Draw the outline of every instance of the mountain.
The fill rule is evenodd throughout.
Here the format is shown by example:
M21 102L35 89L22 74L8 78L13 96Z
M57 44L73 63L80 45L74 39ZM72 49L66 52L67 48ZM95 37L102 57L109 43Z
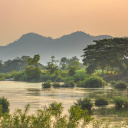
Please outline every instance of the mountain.
M13 59L16 57L20 57L24 55L33 57L36 54L40 54L41 57L40 62L44 64L49 61L50 61L51 56L55 56L57 60L63 57L65 57L72 58L70 57L76 56L81 60L82 60L81 55L83 54L83 50L87 45L92 44L93 44L93 40L108 38L112 38L112 37L107 35L93 36L90 35L80 31L78 31L67 35L65 35L59 38L55 39L54 39L50 37L45 37L41 35L35 33L31 33L25 34L19 39L11 43L6 46L0 46L0 60L1 60L5 61L9 59Z

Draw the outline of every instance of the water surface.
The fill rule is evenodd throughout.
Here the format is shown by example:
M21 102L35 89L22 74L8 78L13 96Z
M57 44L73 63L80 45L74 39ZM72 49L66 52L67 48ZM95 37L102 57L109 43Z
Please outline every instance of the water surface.
M19 108L23 109L26 104L30 104L31 106L31 107L30 111L33 112L38 108L43 108L44 106L49 104L53 102L53 101L62 102L66 112L69 108L77 99L85 97L91 97L89 98L94 99L98 96L103 96L108 98L112 98L114 96L127 96L128 93L127 92L128 90L121 90L113 89L112 87L108 86L104 88L97 89L93 89L77 88L56 88L46 89L42 89L41 83L30 83L24 82L6 81L0 81L0 97L4 96L5 97L9 100L10 104L10 111L12 112L17 108Z

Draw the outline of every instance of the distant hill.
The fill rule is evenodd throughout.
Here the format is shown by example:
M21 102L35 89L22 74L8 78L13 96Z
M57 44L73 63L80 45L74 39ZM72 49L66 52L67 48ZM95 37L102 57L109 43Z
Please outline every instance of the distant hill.
M93 40L108 38L112 38L112 37L107 35L93 36L90 35L80 31L79 31L66 35L56 39L54 39L50 37L45 37L41 35L35 33L31 33L25 34L19 39L11 43L6 46L0 46L0 60L4 60L3 61L10 59L14 59L16 57L20 57L24 55L33 57L36 54L40 54L41 58L40 62L44 64L49 61L50 61L51 56L55 56L57 58L55 59L60 59L62 57L66 57L70 58L74 56L76 56L80 59L83 59L80 57L83 53L83 49L88 45L93 43Z

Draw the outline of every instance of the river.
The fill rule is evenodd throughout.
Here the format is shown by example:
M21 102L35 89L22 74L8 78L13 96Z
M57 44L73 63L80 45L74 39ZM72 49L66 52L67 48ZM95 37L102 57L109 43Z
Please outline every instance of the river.
M127 90L118 90L111 88L113 87L108 86L104 88L94 89L89 89L74 87L76 88L56 88L46 89L42 89L41 83L31 83L25 82L7 81L0 81L0 97L6 97L10 103L10 110L11 114L16 108L20 108L23 109L26 104L30 104L31 106L30 112L32 113L38 108L43 108L44 106L49 104L53 102L53 101L62 102L65 109L63 110L66 111L69 109L69 108L77 99L85 97L91 97L89 98L94 99L98 96L103 96L108 98L112 98L113 96L117 96L121 95L123 96L127 96Z

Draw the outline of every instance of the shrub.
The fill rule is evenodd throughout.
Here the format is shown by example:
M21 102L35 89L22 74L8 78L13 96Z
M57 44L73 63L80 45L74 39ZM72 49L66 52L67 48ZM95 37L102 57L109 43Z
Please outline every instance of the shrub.
M63 83L65 84L61 86L65 87L75 87L75 83L74 80L68 80Z
M9 107L10 103L9 102L6 98L2 97L1 99L0 97L0 105L2 105L2 113L8 112L9 111Z
M103 79L103 78L95 76L91 76L93 77L90 77L84 80L82 84L84 86L82 87L89 88L100 88L105 86L106 84L106 83Z
M116 83L116 81L110 81L111 86L112 85L115 85Z
M52 86L55 87L61 87L60 83L56 82L55 83L54 82Z
M128 84L123 81L119 81L115 83L115 88L126 89Z
M85 98L81 99L81 98L77 100L78 101L74 103L74 105L75 107L79 105L80 107L81 105L81 109L85 110L86 109L90 111L93 105L90 98Z
M47 80L49 81L42 83L42 87L45 88L51 88L52 87L51 80Z
M115 103L115 106L118 108L128 108L128 98L126 97L122 97L118 96L120 97L114 97L114 99L113 99Z
M108 105L108 103L107 99L103 98L104 97L99 97L99 98L95 100L95 105L97 106Z
M59 116L61 115L63 110L62 103L60 102L61 103L54 102L50 104L48 109L50 110L52 115Z

